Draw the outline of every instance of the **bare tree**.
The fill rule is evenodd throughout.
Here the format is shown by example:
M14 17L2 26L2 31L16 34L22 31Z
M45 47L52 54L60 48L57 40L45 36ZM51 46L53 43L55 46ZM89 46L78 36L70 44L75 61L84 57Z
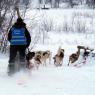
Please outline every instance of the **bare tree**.
M2 29L2 37L0 46L0 50L3 52L6 52L7 44L7 37L8 31L11 26L12 20L14 16L14 10L15 12L14 6L19 4L18 3L19 0L0 0L0 29ZM8 16L7 18L7 14L11 14ZM10 9L13 8L13 10ZM9 24L6 24L7 23Z
M71 8L73 8L73 0L69 0L69 5L70 3Z
M52 0L50 0L51 9L53 7L53 3Z
M95 8L95 0L86 0L86 4L91 8Z
M54 6L55 8L59 8L60 0L55 0L54 2Z

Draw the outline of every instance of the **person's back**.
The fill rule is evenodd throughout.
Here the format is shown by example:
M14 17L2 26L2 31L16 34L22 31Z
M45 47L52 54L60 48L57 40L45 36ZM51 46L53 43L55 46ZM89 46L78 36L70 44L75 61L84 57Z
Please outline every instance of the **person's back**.
M13 72L12 73L14 72L15 60L17 53L18 52L19 52L20 58L19 57L20 61L20 65L23 66L25 65L25 52L26 48L28 48L30 44L31 40L31 38L29 33L27 29L26 30L26 25L21 18L18 18L16 23L13 25L8 34L8 40L10 43L10 54L9 63L8 68L9 66L9 72Z

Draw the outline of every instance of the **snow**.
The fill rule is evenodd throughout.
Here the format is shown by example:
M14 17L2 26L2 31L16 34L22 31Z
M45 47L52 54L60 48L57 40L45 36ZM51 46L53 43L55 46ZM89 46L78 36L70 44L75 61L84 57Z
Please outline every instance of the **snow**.
M9 59L8 54L0 54L0 95L94 95L95 93L95 57L89 56L86 61L87 61L86 64L81 66L82 67L67 66L68 62L69 55L75 52L76 52L77 48L76 49L77 45L83 45L87 46L91 48L94 48L95 46L94 34L90 33L72 33L56 32L52 31L46 33L46 38L43 45L42 40L42 38L38 39L40 40L33 49L34 50L50 50L52 53L52 58L56 53L57 51L59 46L60 46L65 49L65 54L63 62L63 66L59 67L54 66L53 60L51 57L51 64L48 64L48 61L46 66L41 65L38 70L36 69L34 69L30 71L22 71L18 72L11 77L7 75L7 71L8 59ZM58 23L56 24L60 24L61 22L62 17L64 17L64 15L59 12L63 11L64 10L57 10L57 14L54 10L50 10L44 13L54 19L55 23L57 21ZM74 10L69 10L69 12L65 10L66 16L72 16L68 14L72 14ZM43 14L43 12L41 10L38 15L40 17L35 19L38 21L42 19L41 14ZM26 18L26 19L30 18L31 20L31 12L28 12ZM34 29L31 33L31 34L33 37L36 32L36 28L34 28ZM79 59L76 63L80 63L82 60L81 55ZM26 21L28 25L26 26L30 25L30 21L28 20L24 20ZM34 16L37 11L33 10L32 12ZM83 14L83 10L77 10L75 11L82 12ZM89 10L87 11L93 13L93 10ZM61 16L59 18L58 15L60 13ZM30 49L33 43L32 41ZM53 18L54 14L56 16ZM31 29L32 28L28 29L31 30ZM50 15L49 13L50 11ZM33 36L32 34L33 32Z
M28 95L26 94L31 95L53 95L51 94L60 95L72 95L70 94L77 95L94 95L95 91L94 92L95 87L94 82L95 84L95 72L94 74L95 69L95 65L91 66L86 66L79 68L63 66L61 67L56 67L52 65L45 67L41 66L38 70L34 70L30 73L22 72L20 72L16 74L12 77L8 77L6 73L6 71L3 66L0 65L0 69L1 68L4 70L0 70L0 94L3 95ZM0 61L0 63L4 64L5 63L4 61ZM7 62L7 57L6 59L6 64Z

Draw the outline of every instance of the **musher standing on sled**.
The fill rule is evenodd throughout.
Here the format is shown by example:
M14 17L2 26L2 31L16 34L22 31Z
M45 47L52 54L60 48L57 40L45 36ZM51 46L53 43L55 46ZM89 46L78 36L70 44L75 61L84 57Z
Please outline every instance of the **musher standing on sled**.
M26 27L26 25L21 18L18 18L15 24L13 25L8 34L8 40L10 43L10 51L9 60L8 69L8 73L14 73L15 71L15 62L16 60L15 59L18 51L19 55L20 65L22 68L25 67L26 63L25 62L25 54L26 48L28 48L30 44L31 40L31 37Z

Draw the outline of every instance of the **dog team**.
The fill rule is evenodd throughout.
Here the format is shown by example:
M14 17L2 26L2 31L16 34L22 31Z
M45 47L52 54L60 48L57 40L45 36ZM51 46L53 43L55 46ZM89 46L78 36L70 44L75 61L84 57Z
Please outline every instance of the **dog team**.
M33 52L29 51L26 56L27 64L27 68L29 68L29 69L33 67L34 65L38 68L40 64L46 65L46 61L48 60L50 65L51 61L51 56L52 58L51 54L52 55L50 51L48 50L46 51L31 51ZM68 66L73 63L77 61L80 55L80 51L82 48L84 52L83 53L83 58L87 57L88 55L89 57L89 53L93 51L95 49L89 49L88 47L82 46L77 46L77 51L69 56L69 59ZM62 66L64 55L65 50L60 47L59 48L55 56L53 58L55 67L56 66ZM35 61L30 61L33 60Z

